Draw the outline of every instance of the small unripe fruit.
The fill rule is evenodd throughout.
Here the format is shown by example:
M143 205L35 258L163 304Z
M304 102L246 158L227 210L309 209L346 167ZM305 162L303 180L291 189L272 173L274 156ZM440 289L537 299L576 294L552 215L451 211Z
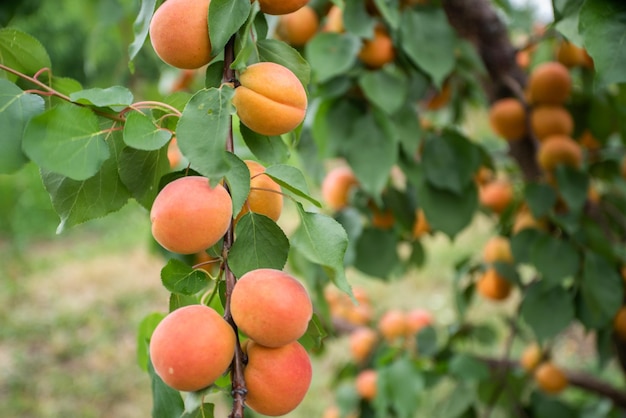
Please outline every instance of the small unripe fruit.
M494 132L508 140L516 140L520 139L527 133L526 110L523 105L519 100L512 98L505 98L496 101L490 106L489 117L490 124Z
M319 21L318 17L314 9L309 6L304 6L298 10L288 14L282 15L279 19L276 30L278 37L292 46L304 46L317 32Z
M569 41L563 40L559 45L557 52L557 59L560 63L569 68L579 66L585 66L587 63L586 53L584 49L577 46Z
M558 62L546 62L536 67L531 74L529 78L528 87L531 102L535 104L546 104L561 105L569 98L571 90L571 78L567 68Z
M365 400L373 400L377 393L377 371L372 369L367 369L362 371L357 375L355 384L357 393Z
M350 168L345 166L341 166L335 168L328 172L321 185L321 193L323 199L332 210L338 211L348 206L351 187L358 185L358 180Z
M398 338L406 335L407 333L408 326L405 313L399 310L393 309L384 313L380 319L378 324L378 328L380 332L386 340L391 342Z
M258 0L259 2L261 12L272 15L282 15L294 12L298 10L307 4L309 0Z
M531 126L536 137L541 141L552 135L571 135L573 131L574 125L573 119L569 112L562 106L555 106L547 105L534 108L531 114Z
M479 188L479 201L481 205L492 210L494 212L500 214L512 203L514 194L512 185L509 181L503 180L496 180L486 184Z
M290 343L301 337L306 331L312 315L312 304L307 291L299 281L283 271L268 268L253 270L241 276L233 290L231 300L231 311L233 319L241 331L253 340L267 347L279 347Z
M210 187L208 179L200 176L190 176L180 178L169 183L158 194L151 209L150 215L153 236L158 243L171 252L182 254L193 254L207 249L219 241L229 228L232 217L232 201L230 196L223 186L217 184L214 188Z
M251 178L249 195L240 212L236 218L237 222L242 216L250 211L267 216L277 222L282 212L283 204L282 188L268 176L264 174L266 168L259 163L251 160L244 161L250 172Z
M208 29L208 12L210 0L168 0L157 9L152 18L149 29L151 42L156 53L163 61L175 67L183 69L196 69L208 63L211 58L211 47Z
M560 164L566 165L577 168L581 166L583 157L581 146L570 137L562 135L555 135L546 138L540 145L537 155L537 160L540 167L544 170L549 172L553 170Z
M382 27L376 27L374 33L374 38L365 40L358 56L359 58L367 67L375 69L380 68L395 59L395 49L392 41L386 30Z
M560 392L568 386L568 379L561 369L557 366L550 362L544 362L537 367L534 373L534 377L535 381L541 390L549 394L556 394Z
M282 135L296 128L304 119L307 107L307 98L305 89L294 73L284 66L270 62L260 62L249 66L240 75L239 79L240 85L236 88L232 102L236 108L238 116L243 124L252 130L260 134L269 136Z
M358 362L362 362L366 360L372 352L378 340L378 336L376 332L370 328L366 327L360 327L352 332L349 337L349 344L350 352L354 360Z
M479 294L488 299L496 301L501 301L506 299L510 294L512 287L511 283L497 272L495 268L489 268L479 279L476 284L476 288Z
M503 236L494 236L488 240L483 249L483 259L485 263L491 263L500 262L510 263L514 262L509 239Z
M233 329L219 314L209 307L202 305L190 305L175 310L163 319L155 329L150 342L150 357L156 372L166 384L177 390L184 391L197 391L210 385L228 369L234 355L236 341Z
M538 344L534 343L525 348L520 358L520 363L523 369L528 372L532 372L540 363L542 359L543 355L542 351Z
M293 410L300 404L309 388L312 377L312 369L309 357L305 349L297 341L278 348L269 348L261 345L254 341L250 341L247 346L248 362L244 370L244 377L247 388L246 404L255 411L261 414L269 416L279 416L284 415Z

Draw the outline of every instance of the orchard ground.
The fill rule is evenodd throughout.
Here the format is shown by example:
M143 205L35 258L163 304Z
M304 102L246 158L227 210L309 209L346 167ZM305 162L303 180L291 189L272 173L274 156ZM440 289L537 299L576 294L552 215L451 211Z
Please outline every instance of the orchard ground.
M163 259L150 247L150 225L145 210L134 204L113 215L55 235L56 220L43 189L29 166L16 176L0 178L0 187L6 188L17 179L21 180L17 207L21 214L11 225L0 224L0 278L3 290L0 294L0 371L0 408L4 417L53 417L64 416L129 418L149 415L151 408L150 384L148 376L139 369L136 360L136 334L138 325L144 316L153 312L166 312L168 295L159 280ZM454 310L451 295L453 264L463 257L474 254L488 240L491 222L487 216L479 215L470 227L453 242L439 234L424 238L427 251L426 267L390 284L365 278L354 271L348 271L351 283L367 290L373 299L377 317L388 307L406 309L421 307L432 311L438 328L454 322ZM302 405L287 417L319 417L334 395L330 379L333 371L348 361L347 338L328 341L324 355L313 357L314 376L312 386ZM559 340L559 364L592 367L593 349L580 330L572 329ZM515 303L513 298L504 305L477 299L470 311L474 319L488 319L496 332L504 330L501 313L511 312ZM289 203L281 223L288 230L297 219ZM228 405L219 398L216 416L226 416ZM504 348L496 346L490 354L498 355ZM619 381L617 366L614 374L609 380ZM429 406L426 402L419 414L426 414ZM566 396L577 396L576 390L570 390ZM516 354L524 347L515 345ZM488 349L477 346L476 351Z

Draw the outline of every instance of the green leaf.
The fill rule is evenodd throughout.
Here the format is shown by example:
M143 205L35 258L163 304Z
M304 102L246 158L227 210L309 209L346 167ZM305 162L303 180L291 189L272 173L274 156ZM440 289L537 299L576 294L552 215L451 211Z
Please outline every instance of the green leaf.
M361 0L345 0L345 7L342 14L344 27L346 31L358 36L365 38L372 38L374 31L374 27L376 22L368 12L365 6L365 2Z
M307 62L298 51L284 42L273 39L261 39L256 44L259 54L259 60L264 61L273 62L281 65L292 71L304 86L308 85L310 81L311 69Z
M238 30L246 22L251 10L251 2L248 0L211 0L209 7L208 17L209 37L211 41L212 52L213 57L221 52L228 41Z
M469 184L473 182L473 175L477 170L481 162L481 156L478 148L463 136L453 131L445 130L440 137L429 137L424 144L422 157L424 174L429 184L441 190L450 192L456 195L460 195L467 190Z
M238 125L244 141L252 153L260 160L267 163L280 163L286 161L289 156L289 150L287 146L280 136L267 136L256 133L243 124Z
M398 155L398 148L396 140L385 132L372 113L368 112L350 121L344 121L345 124L351 123L352 127L348 137L343 138L343 149L345 156L364 190L374 196L379 195L386 186L392 166L396 163Z
M79 81L68 77L61 77L53 76L52 79L51 87L61 93L67 95L78 91L83 90L83 88Z
M398 0L374 0L376 7L384 19L393 29L397 29L400 23L400 9Z
M415 64L431 76L437 87L441 87L444 79L448 76L454 67L456 61L455 56L456 36L448 21L443 8L428 8L416 10L411 9L402 13L400 28L401 46L404 51Z
M526 183L524 190L524 197L532 213L535 218L540 218L546 215L553 208L557 201L557 194L554 189L554 188L547 184L535 182L536 183Z
M387 367L378 370L377 385L379 389L374 402L376 408L379 412L387 410L388 404L397 414L397 418L407 418L414 417L419 405L420 395L424 390L425 386L425 378L410 359L405 356L403 356Z
M557 1L554 2L555 16L556 23L555 28L561 33L570 41L579 46L583 46L583 40L579 32L579 23L580 9L585 0L567 0L559 2L565 3L562 8L557 7Z
M412 156L416 154L423 141L422 140L424 135L422 127L420 125L416 110L411 104L405 103L392 117L393 123L397 133L401 145L406 154Z
M335 214L336 219L342 226L347 233L348 241L349 242L344 257L344 264L348 266L353 265L356 259L356 255L358 239L362 233L364 227L362 217L359 211L353 207L348 207Z
M392 67L387 66L383 69L376 71L370 71L366 72L359 78L358 83L368 100L390 115L396 113L404 103L406 99L408 90L408 79L404 73Z
M242 160L232 153L227 153L227 158L230 168L226 175L226 180L228 184L233 207L233 213L235 216L239 214L249 194L250 188L250 172L246 164Z
M228 264L237 278L250 271L261 268L270 268L282 270L286 263L289 250L289 242L283 231L272 219L260 214L249 212L238 220L236 227L236 238L228 255Z
M15 172L25 164L28 160L22 149L22 141L25 127L31 118L43 112L45 104L43 99L36 95L25 93L18 87L14 84L4 79L0 79L0 125L2 128L2 134L0 138L0 144L2 151L0 154L0 174L9 174Z
M449 363L449 373L464 381L470 381L483 380L489 378L490 374L488 366L482 361L468 354L463 353L459 353L452 358Z
M322 346L324 338L326 338L328 334L325 329L319 317L316 313L314 313L308 325L307 330L303 336L297 341L304 346L307 351L312 351L319 350Z
M138 328L137 337L137 361L140 368L146 372L148 371L149 357L149 342L156 327L165 316L163 313L153 313L146 316L141 322Z
M317 82L324 82L347 71L354 65L358 53L361 47L361 42L359 38L353 35L321 32L308 42L305 48L305 56L311 67L312 72Z
M150 24L156 5L156 0L140 0L140 10L133 24L133 29L134 37L133 42L128 46L129 56L129 60L133 60L142 47L148 34Z
M584 1L580 10L579 21L579 29L583 39L585 48L593 59L596 76L596 80L600 87L615 83L621 83L626 81L626 74L623 70L626 66L626 51L623 47L624 27L623 23L626 19L626 3L609 0Z
M511 238L511 248L515 262L518 264L527 263L531 263L531 253L536 244L539 240L548 239L546 234L536 229L527 228L527 229L522 230L516 234Z
M533 242L532 248L530 251L530 260L542 276L543 280L552 285L557 285L561 283L563 279L574 276L579 271L581 258L575 246L571 241L554 237L545 234L543 237Z
M205 78L205 88L218 88L221 86L222 82L224 67L224 60L214 60L206 67Z
M159 150L149 151L138 150L125 146L119 158L119 175L121 180L132 195L142 206L149 210L159 191L159 183L162 176L168 172L170 168L169 161L167 157L167 147L164 147Z
M125 143L130 146L138 150L151 151L161 148L169 141L172 136L171 132L167 130L161 129L157 126L151 118L143 113L133 111L128 114L124 126L123 134Z
M184 412L184 403L182 398L180 392L166 385L160 377L155 372L152 362L150 362L148 370L151 380L152 396L153 400L152 415L153 418L169 418L180 417Z
M579 316L584 325L589 328L599 328L611 323L617 311L622 305L622 300L624 292L624 285L622 279L615 268L602 257L592 252L586 252L584 260L584 265L580 285L580 309Z
M177 132L177 140L180 150L190 161L192 168L212 180L220 179L229 171L225 148L226 142L231 126L231 116L234 111L231 102L234 93L234 89L225 85L218 89L213 88L201 90L192 97L186 106L178 123Z
M428 357L436 355L438 351L438 347L437 334L435 329L431 326L427 326L421 329L420 329L416 337L417 345L418 352L420 356L426 356Z
M214 413L215 405L208 403L202 403L201 406L190 412L186 412L179 418L214 418Z
M394 269L398 267L399 259L397 249L398 241L395 233L391 230L384 230L376 228L366 228L361 233L356 244L356 257L354 265L357 269L370 276L383 279L388 278Z
M65 103L61 103L57 106L31 118L25 129L23 143L23 149L27 156L46 171L52 171L63 175L75 180L84 180L96 174L100 169L104 161L108 159L110 154L106 142L106 133L100 129L98 119L89 109Z
M580 171L568 166L561 165L556 168L555 173L560 194L567 205L568 210L572 212L578 213L582 210L587 198L588 192L588 187L589 179L586 173Z
M322 266L325 272L337 287L352 296L352 291L345 275L343 258L348 245L347 234L341 225L332 218L318 213L306 212L300 203L296 202L297 207L300 218L300 224L291 237L291 244L309 260Z
M54 208L61 220L57 230L58 234L66 227L70 227L92 219L98 218L118 210L124 206L130 197L130 193L120 179L118 173L118 156L122 147L121 134L109 141L112 157L105 162L94 176L82 181L74 180L57 173L42 170L42 177L44 185L50 196Z
M301 171L297 168L289 165L278 164L268 167L265 171L266 174L282 187L283 187L290 191L296 195L306 199L318 207L322 205L315 199L311 197L305 178Z
M71 93L69 96L72 102L100 107L109 107L118 112L133 103L133 95L126 87L118 86L113 86L105 89L97 88L87 89Z
M161 280L164 287L169 291L173 293L190 296L195 294L205 289L208 283L206 274L199 270L195 270L190 266L179 260L172 258L167 263L161 270Z
M520 311L521 316L528 326L532 329L539 340L544 341L555 336L569 325L574 318L574 306L572 298L569 292L565 289L561 287L551 287L549 288L541 283L537 283L527 288L525 292Z
M40 42L30 35L15 28L2 28L0 31L0 63L6 66L31 76L41 69L51 67L51 62L47 52ZM14 80L16 77L0 70L0 76Z

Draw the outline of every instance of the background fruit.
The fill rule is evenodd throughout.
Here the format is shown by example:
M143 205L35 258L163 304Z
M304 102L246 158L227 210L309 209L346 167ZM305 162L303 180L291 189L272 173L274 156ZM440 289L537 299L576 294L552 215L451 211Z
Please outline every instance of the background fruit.
M427 221L423 210L418 208L415 212L415 220L412 229L412 238L417 239L431 231L430 230L430 226Z
M258 0L260 6L261 12L268 14L275 15L282 15L294 12L307 4L309 0Z
M381 317L378 324L378 328L383 337L390 342L398 338L403 337L407 334L408 325L405 313L397 309L392 309L385 312Z
M579 144L570 137L562 135L553 135L545 139L540 146L537 155L537 160L540 167L547 172L552 171L557 165L562 164L574 167L580 167L582 163L582 150Z
M300 282L288 274L279 270L271 269L257 269L247 273L240 277L232 293L231 304L231 311L234 320L242 332L258 343L268 347L279 347L295 341L305 333L312 315L312 304L307 291Z
M571 115L563 106L552 106L546 105L533 108L531 115L531 126L534 134L540 141L552 135L571 135L574 128L574 123Z
M378 340L378 335L373 329L366 327L360 327L351 332L349 339L349 346L352 357L356 362L362 362L366 360L372 352Z
M368 369L360 371L356 378L355 384L357 393L364 399L369 400L373 400L377 393L377 371L373 369Z
M566 40L562 40L559 44L556 55L559 62L565 66L569 68L577 66L585 66L587 62L585 50Z
M210 0L167 0L155 12L151 21L149 30L151 43L158 56L165 62L175 67L183 69L196 69L208 63L211 58L211 47L208 30L208 12Z
M559 367L550 362L544 362L538 366L534 373L534 379L540 389L549 394L556 394L560 392L568 386L568 379Z
M483 262L488 263L503 262L510 263L514 262L509 239L503 236L492 236L486 243L483 249Z
M304 88L293 72L281 65L270 62L260 62L249 66L240 74L239 81L241 85L236 88L233 99L233 103L237 110L237 114L243 124L259 134L271 136L284 134L294 129L303 121L307 107L307 96Z
M479 188L479 201L482 206L490 209L497 214L501 213L512 203L514 194L512 186L510 182L506 180L495 180L486 184Z
M514 98L506 98L495 101L491 106L489 112L489 118L490 124L494 132L508 140L514 140L521 139L527 133L526 110L523 104L518 100Z
M189 176L180 178L169 183L159 192L151 208L150 217L152 224L152 234L157 242L170 251L181 254L193 254L207 249L219 241L225 234L232 220L232 202L230 196L223 186L217 184L214 188L210 187L208 179L200 176Z
M235 221L241 218L242 216L250 211L267 216L277 222L282 212L283 204L282 188L268 176L264 174L266 168L259 163L251 160L246 160L245 163L249 169L251 178L249 195Z
M374 35L372 39L368 39L364 40L363 45L358 55L359 59L369 68L379 68L395 59L395 49L392 41L386 30L382 27L376 27L374 31Z
M539 345L534 343L526 347L522 353L520 360L521 367L528 372L532 372L540 363L542 359L543 354L541 349Z
M546 104L561 105L569 98L571 90L571 77L566 67L559 63L553 61L540 64L534 69L530 75L528 83L528 90L532 104Z
M307 352L297 341L278 348L268 348L253 341L249 341L247 348L248 362L244 370L244 376L248 391L246 399L247 405L256 412L270 416L278 416L286 414L298 406L308 391L312 377L312 368Z
M202 389L210 385L228 369L234 354L236 339L232 328L215 310L203 305L190 305L178 309L166 316L155 329L150 342L150 356L156 372L166 384L177 390L184 391L194 391Z
M276 30L277 35L283 40L293 46L303 46L316 34L319 26L319 19L314 9L307 5L294 12L280 16Z
M479 279L476 285L477 291L484 297L496 301L500 301L506 299L510 294L512 287L510 282L499 274L495 268L488 268L485 272Z
M338 211L346 207L349 201L349 194L352 187L358 185L358 181L350 168L346 166L341 166L333 169L327 173L321 185L321 191L322 197L326 204L334 211Z

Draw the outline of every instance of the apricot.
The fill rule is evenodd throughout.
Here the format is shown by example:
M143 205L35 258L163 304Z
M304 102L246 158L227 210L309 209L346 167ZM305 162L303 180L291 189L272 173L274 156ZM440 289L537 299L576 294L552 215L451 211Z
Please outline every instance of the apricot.
M398 338L406 335L408 327L407 319L405 313L396 309L391 309L384 313L379 320L378 325L378 329L383 337L388 341L391 342Z
M512 289L512 286L510 282L499 274L495 268L489 268L479 279L476 284L476 288L479 294L488 299L496 301L507 299Z
M452 94L452 89L450 85L450 82L446 80L443 85L440 91L436 92L436 93L427 99L426 104L426 109L428 110L435 111L440 109L447 105L451 98Z
M358 58L368 67L374 69L380 68L395 59L395 50L391 38L384 27L379 26L375 28L373 38L364 40L361 50L359 51Z
M566 40L562 40L557 49L556 57L558 62L569 68L579 66L586 66L586 56L585 50Z
M474 181L475 180L477 185L480 186L484 185L494 180L494 175L493 170L484 166L481 166L477 171L474 177Z
M532 103L537 104L546 104L561 105L569 98L571 91L571 77L566 67L562 64L558 62L547 62L537 66L530 75L528 83L528 91Z
M152 18L149 30L151 43L157 55L166 63L181 69L196 69L208 63L211 58L211 46L208 29L208 12L210 0L168 0L157 9Z
M546 138L541 144L537 153L537 161L540 167L544 170L550 172L560 164L562 164L578 168L582 163L583 153L580 145L570 137L563 135L554 135Z
M536 342L527 346L522 353L520 360L520 364L524 370L528 372L532 372L540 363L543 357L543 354L541 348Z
M388 209L381 210L375 206L372 206L372 224L375 228L387 230L392 228L395 223L395 218L392 211Z
M540 389L549 394L556 394L560 392L568 386L568 379L561 369L557 366L550 362L542 362L535 370L534 375L534 379Z
M513 257L509 239L503 236L492 236L486 243L483 249L483 261L486 263L493 263L498 262L513 263Z
M332 5L327 13L325 22L323 26L322 31L327 32L339 33L343 33L345 30L343 22L343 12L341 8L336 5Z
M423 327L430 326L433 322L433 318L432 314L428 311L424 309L417 308L413 309L406 313L406 318L407 336L412 336L417 334Z
M364 362L369 357L378 341L378 334L373 329L366 327L360 327L352 331L349 337L349 348L353 359L357 362Z
M231 312L234 321L242 332L258 343L268 347L279 347L290 343L301 337L306 331L312 315L312 305L308 292L300 282L290 275L282 271L273 269L264 268L250 271L239 278L233 290L231 300Z
M177 179L167 184L159 193L154 201L150 214L152 226L152 235L159 244L171 252L182 254L194 254L209 248L222 238L230 226L232 215L232 201L230 196L223 186L217 184L213 189L206 178L198 176L190 176Z
M541 141L552 135L571 135L573 131L574 125L573 119L569 112L562 106L547 105L534 108L531 114L531 127L537 139Z
M240 85L236 88L232 102L236 108L238 116L243 124L259 134L271 136L284 134L296 128L304 119L307 107L307 98L305 89L294 73L282 65L270 62L260 62L248 66L239 76Z
M162 320L155 329L150 341L150 357L156 372L167 385L179 391L197 391L210 385L227 370L233 358L236 341L235 334L232 327L214 310L204 305L189 305L173 311Z
M522 138L527 133L526 110L523 104L518 100L514 98L504 98L496 101L491 105L489 112L489 118L490 124L494 132L500 136L508 140L517 140Z
M244 370L244 377L247 388L246 404L255 411L261 414L269 416L278 416L286 414L294 409L300 404L309 388L312 377L312 368L308 354L304 348L297 342L292 342L286 345L275 348L266 347L252 340L247 345L248 362Z
M479 201L482 206L488 208L494 212L500 214L512 203L514 195L513 187L509 181L505 180L495 180L486 184L479 188Z
M428 222L422 209L417 209L415 212L415 220L412 229L412 238L417 239L426 234L430 232L430 226Z
M294 12L280 16L276 29L278 37L292 46L304 46L317 32L319 24L319 19L314 9L307 5Z
M593 135L589 129L585 129L582 133L578 139L578 141L581 145L584 148L591 151L596 151L602 147L602 143Z
M516 213L512 229L512 233L516 234L525 229L531 229L546 230L547 226L545 220L539 220L534 217L531 212L528 208L522 208Z
M261 12L272 15L282 15L294 12L298 10L307 4L309 0L258 0L260 7Z
M323 181L321 187L322 198L331 209L335 211L338 211L348 206L351 188L358 185L358 180L350 168L346 166L341 166L335 168L328 172Z
M168 145L167 154L168 159L170 166L172 169L178 166L182 160L182 154L178 146L176 137L174 137Z
M350 323L354 325L366 325L371 321L373 316L373 312L372 307L368 304L360 304L355 306L350 302L351 306L343 312L343 317Z
M237 222L242 216L250 211L267 216L276 222L281 214L283 206L283 197L281 187L268 176L264 174L266 168L259 163L251 160L246 160L245 162L250 172L251 178L249 195L240 212L237 216L235 222Z
M377 371L373 369L365 369L360 372L356 377L355 383L357 392L363 399L368 400L373 400L377 393Z
M614 318L613 323L613 329L614 331L620 339L626 341L626 306L622 306L618 311Z

